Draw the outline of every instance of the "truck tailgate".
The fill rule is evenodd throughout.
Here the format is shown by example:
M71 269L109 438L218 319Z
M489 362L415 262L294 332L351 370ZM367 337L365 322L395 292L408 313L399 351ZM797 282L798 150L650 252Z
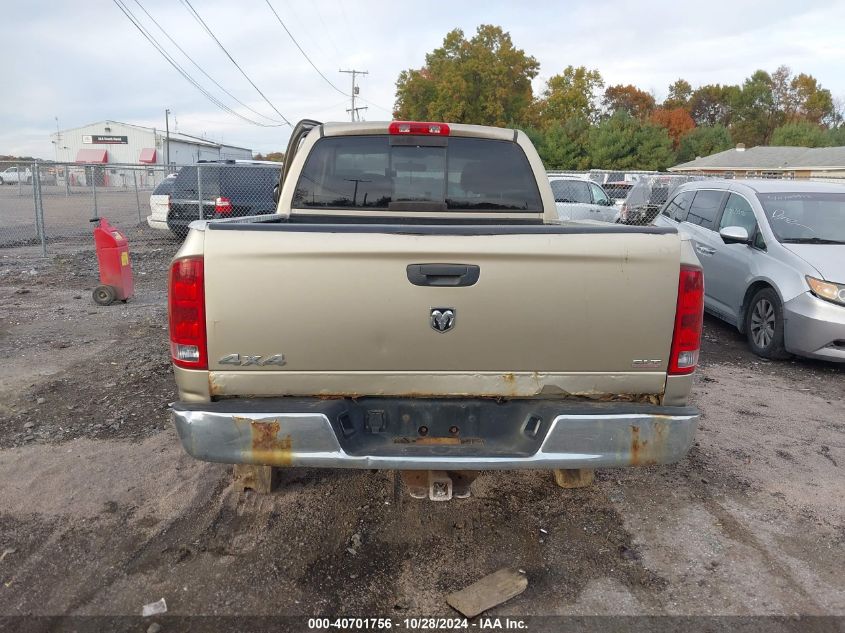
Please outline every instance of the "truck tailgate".
M553 397L571 395L661 394L664 388L673 330L681 248L677 235L654 228L493 227L475 230L471 227L340 227L274 224L209 226L204 238L209 374L212 395L344 395ZM417 285L409 279L409 265L448 264L479 267L477 282L463 286ZM427 283L453 283L450 279L431 278Z

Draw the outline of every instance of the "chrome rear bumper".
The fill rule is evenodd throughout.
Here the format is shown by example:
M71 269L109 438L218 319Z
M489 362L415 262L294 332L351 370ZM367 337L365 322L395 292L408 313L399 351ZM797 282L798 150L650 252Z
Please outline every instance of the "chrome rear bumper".
M475 400L374 398L355 400L281 399L233 400L198 404L176 403L171 406L171 415L185 450L197 459L218 462L312 467L447 470L582 468L616 467L672 463L683 457L693 443L699 413L693 407L662 407L624 403L573 403L523 400L504 403Z

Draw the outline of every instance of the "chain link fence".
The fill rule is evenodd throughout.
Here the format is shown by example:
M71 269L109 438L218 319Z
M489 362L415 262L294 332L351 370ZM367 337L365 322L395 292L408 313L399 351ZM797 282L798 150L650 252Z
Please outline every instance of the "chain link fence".
M85 165L69 163L16 162L0 162L0 248L38 244L46 255L49 244L90 236L92 230L89 219L105 216L114 225L128 231L145 225L149 209L150 194L165 177L165 167L157 165Z
M103 216L127 234L130 241L170 239L184 235L192 220L264 214L275 212L274 187L278 184L281 165L277 163L200 163L175 169L171 173L162 165L111 164L97 165L66 163L20 162L0 162L0 249L23 246L40 247L43 254L48 254L51 245L64 242L72 246L77 242L89 249L92 227L89 221Z
M91 218L105 217L115 226L126 232L131 241L168 239L185 235L192 220L267 214L275 210L273 191L279 180L280 164L255 162L231 163L200 163L179 168L171 173L162 165L112 164L98 165L34 162L0 162L0 249L22 246L37 247L46 256L52 245L65 242L68 248L91 248ZM563 219L590 220L637 225L650 224L679 185L694 180L727 177L713 174L679 174L631 170L593 170L589 171L548 171L559 217ZM755 175L762 178L788 178L795 175L768 172ZM845 184L845 179L811 178Z

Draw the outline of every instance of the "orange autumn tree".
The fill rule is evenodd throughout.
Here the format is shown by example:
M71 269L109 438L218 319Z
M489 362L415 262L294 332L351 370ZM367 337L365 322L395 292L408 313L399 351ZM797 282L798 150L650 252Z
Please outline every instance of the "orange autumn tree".
M688 132L695 128L695 123L687 109L682 107L668 109L662 108L655 109L650 118L653 123L666 129L672 141L674 149L677 149L681 139Z

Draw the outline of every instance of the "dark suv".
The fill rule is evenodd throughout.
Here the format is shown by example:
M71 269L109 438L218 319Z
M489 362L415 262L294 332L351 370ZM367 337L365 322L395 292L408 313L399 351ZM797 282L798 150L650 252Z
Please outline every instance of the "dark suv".
M276 206L273 197L274 187L278 184L282 167L281 163L271 163L224 161L220 162L203 162L181 168L173 183L167 222L168 228L177 235L184 236L187 232L190 222L200 219L215 219L266 214L274 213ZM202 214L199 209L200 196L202 200Z

